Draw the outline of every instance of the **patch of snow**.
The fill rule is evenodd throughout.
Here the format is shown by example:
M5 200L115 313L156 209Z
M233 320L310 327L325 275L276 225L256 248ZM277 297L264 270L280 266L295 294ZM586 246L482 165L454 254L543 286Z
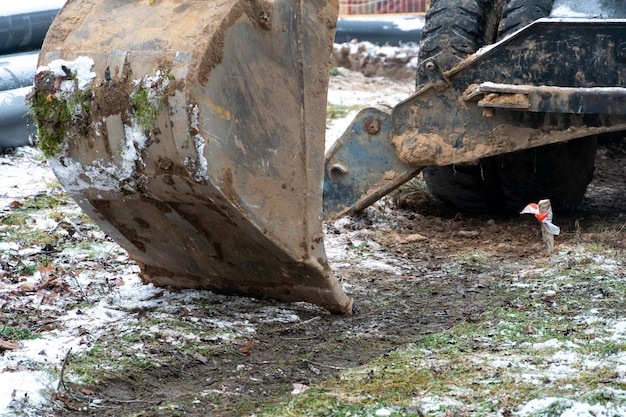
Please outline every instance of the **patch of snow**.
M372 270L376 270L390 272L394 274L400 274L401 270L400 269L380 260L368 259L359 262L359 267L366 269Z
M142 158L141 151L146 148L148 138L142 128L136 123L131 124L133 125L124 125L125 141L121 154L122 164L120 171L119 180L125 180L130 179L133 175L136 169L136 163L138 162L143 165L145 165Z
M190 105L190 126L193 131L197 132L193 137L194 145L196 150L197 160L194 164L187 160L184 165L187 166L193 166L194 170L194 179L198 182L204 182L208 180L208 162L204 154L206 143L206 139L200 134L199 119L199 110L197 105Z
M540 343L536 343L532 346L536 349L553 348L558 348L563 344L557 339L550 339L550 340Z
M399 29L403 31L407 31L418 30L423 28L425 22L423 18L417 17L408 17L404 18L393 19L393 24Z
M338 20L345 20L363 22L380 22L388 25L387 28L393 26L402 31L409 31L422 29L424 25L424 18L419 16L413 16L379 15L373 16L362 15L356 16L351 16L347 18L341 18Z
M526 416L536 414L538 414L557 401L561 401L562 399L555 397L546 397L539 399L534 399L525 404L521 408L516 414L520 416Z
M19 200L35 196L39 194L45 193L50 190L49 184L57 182L56 178L43 158L39 150L29 147L21 147L15 150L15 156L0 156L0 178L2 178L2 186L0 190L0 211L6 210L13 201Z
M575 11L571 9L569 5L557 5L552 11L550 17L566 18L568 17L575 18L587 17L589 13L579 11Z
M377 409L375 412L375 416L380 417L387 417L392 415L392 410L384 407L383 408Z
M76 161L69 157L65 157L62 161L54 158L49 160L50 165L60 182L64 184L65 189L71 194L75 193L79 194L82 190L90 188L106 192L116 192L119 188L119 182L115 177L117 171L116 167L105 163L101 160L94 161L92 165L84 165Z
M49 71L56 75L56 76L63 77L67 76L64 67L68 69L75 75L75 79L61 81L60 92L62 96L67 96L75 91L75 82L78 89L83 90L96 76L95 72L90 71L94 65L93 59L85 56L80 56L76 59L72 61L60 59L54 60L45 66L41 66L37 69L37 73L44 71Z
M623 5L619 2L612 0L588 0L584 1L574 0L556 0L553 5L553 8L550 16L557 18L609 18L624 17Z
M461 402L451 398L442 397L438 396L425 396L420 399L418 403L420 407L422 412L426 414L433 413L441 410L447 407L460 407L464 405Z
M4 370L0 373L0 402L0 414L4 415L18 415L23 408L28 407L36 407L47 402L46 392L56 387L56 382L48 372L27 369L23 370L8 371ZM28 366L22 366L22 368L28 368Z
M532 400L524 405L515 415L524 416L543 415L547 413L554 416L554 404L557 403L557 407L562 410L560 414L561 417L607 417L622 416L626 415L626 408L608 402L604 405L598 404L590 404L573 401L567 399L555 397L547 397L545 398Z

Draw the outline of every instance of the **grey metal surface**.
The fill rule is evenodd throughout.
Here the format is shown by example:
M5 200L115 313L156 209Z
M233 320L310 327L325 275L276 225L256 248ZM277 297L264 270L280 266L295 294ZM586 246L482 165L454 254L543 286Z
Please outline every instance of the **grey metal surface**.
M24 102L25 96L31 91L31 87L4 91L0 91L0 153L4 152L8 149L28 145L30 136L34 133L34 128L32 119Z
M33 85L34 76L36 71L39 50L30 52L6 55L0 56L0 91L12 90Z
M325 174L323 188L323 206L325 219L332 219L357 212L370 205L416 175L420 169L406 164L399 160L391 139L391 108L371 107L359 112L343 135L336 141L326 153L325 162Z

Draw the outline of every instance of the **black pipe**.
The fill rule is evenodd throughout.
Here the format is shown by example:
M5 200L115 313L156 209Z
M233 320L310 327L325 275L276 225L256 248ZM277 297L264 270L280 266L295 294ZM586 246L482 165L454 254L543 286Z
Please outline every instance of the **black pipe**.
M397 46L404 43L419 43L424 22L423 16L390 16L378 15L370 17L356 17L340 18L337 25L335 43L340 43L349 42L353 40L362 41L366 41L383 46L384 45Z
M43 10L5 16L0 16L0 55L4 55L33 50L40 49L48 29L60 9L54 9L50 10Z

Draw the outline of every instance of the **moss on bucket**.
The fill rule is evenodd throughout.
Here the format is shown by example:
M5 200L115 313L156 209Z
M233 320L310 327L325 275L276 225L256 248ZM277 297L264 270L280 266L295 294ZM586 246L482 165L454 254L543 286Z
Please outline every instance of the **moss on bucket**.
M45 156L49 158L58 155L62 150L62 145L67 133L68 128L72 119L72 107L68 100L57 96L45 90L36 90L30 98L31 112L37 125L38 139L38 143Z
M141 127L143 131L148 131L152 129L157 116L161 109L163 104L162 99L154 100L150 100L150 90L142 85L138 85L131 94L131 101L133 112L131 117L135 119L136 123Z
M94 122L111 114L121 114L125 124L130 125L136 124L146 134L154 128L156 119L165 106L165 98L169 93L169 84L175 78L166 71L157 71L157 77L148 77L133 82L127 77L122 80L117 80L112 86L100 85L93 88L85 87L80 88L75 74L67 70L65 75L58 75L51 71L44 71L37 74L35 82L36 87L29 97L28 102L38 130L38 144L47 158L57 157L63 150L63 144L67 138L76 135L87 136ZM74 83L73 87L60 89L61 82L70 81ZM97 109L92 113L92 108Z
M92 94L90 90L78 90L69 94L59 94L56 90L45 89L35 89L28 99L28 103L37 127L38 145L48 159L59 155L63 149L63 143L71 129L81 132L86 130L90 121L90 98Z

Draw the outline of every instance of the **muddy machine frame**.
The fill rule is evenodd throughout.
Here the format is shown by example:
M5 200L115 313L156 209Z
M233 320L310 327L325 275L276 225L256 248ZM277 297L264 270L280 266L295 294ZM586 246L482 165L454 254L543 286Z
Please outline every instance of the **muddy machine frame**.
M43 46L31 101L39 130L40 143L62 185L103 230L125 248L140 266L144 282L181 288L203 288L219 292L315 303L339 315L353 312L353 302L332 274L324 251L323 220L360 211L417 174L423 166L451 164L601 133L626 129L626 20L543 19L475 54L450 71L441 72L435 57L420 64L431 81L394 108L376 107L362 110L342 136L324 156L326 98L338 2L321 0L259 0L221 1L69 0L52 25Z

